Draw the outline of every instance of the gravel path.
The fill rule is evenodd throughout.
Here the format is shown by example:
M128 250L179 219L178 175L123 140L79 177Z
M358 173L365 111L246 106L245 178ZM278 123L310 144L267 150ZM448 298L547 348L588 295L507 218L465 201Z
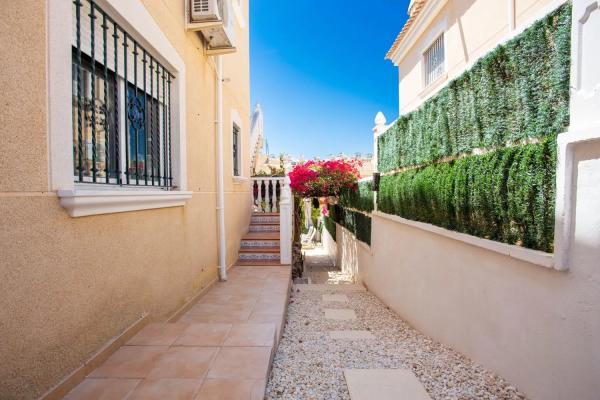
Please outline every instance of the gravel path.
M524 399L524 396L502 379L449 348L433 341L412 328L370 293L340 291L340 285L331 285L331 291L308 291L305 285L296 285L293 290L288 312L288 318L282 339L275 357L273 368L267 387L266 399L313 399L317 400L350 399L343 374L343 368L409 368L415 373L433 400L440 399ZM327 333L332 330L370 330L376 339L348 340L332 340ZM324 318L324 308L350 308L356 312L357 319L348 321L328 320ZM345 293L349 302L323 302L322 294Z

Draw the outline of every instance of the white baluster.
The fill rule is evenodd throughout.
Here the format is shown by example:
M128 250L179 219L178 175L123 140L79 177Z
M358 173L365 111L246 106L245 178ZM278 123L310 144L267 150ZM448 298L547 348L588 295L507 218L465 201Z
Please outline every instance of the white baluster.
M276 212L278 211L277 204L277 195L276 191L278 179L274 179L272 182L273 186L272 208L272 212Z
M263 212L262 203L262 184L263 180L262 179L258 179L257 181L258 189L258 212Z
M265 212L271 212L271 209L269 192L271 181L271 179L267 179L265 185Z

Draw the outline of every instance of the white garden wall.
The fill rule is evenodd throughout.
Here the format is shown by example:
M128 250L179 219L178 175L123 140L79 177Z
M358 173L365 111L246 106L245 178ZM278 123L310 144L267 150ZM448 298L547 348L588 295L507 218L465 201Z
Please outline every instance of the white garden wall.
M370 252L358 245L350 233L338 226L337 257L343 268L351 271L378 297L418 330L466 355L501 375L533 400L600 400L600 112L600 54L597 50L597 39L600 34L600 1L573 0L571 123L569 130L559 136L559 163L557 171L557 202L555 256L549 257L511 247L516 257L499 250L503 247L449 233L441 234L440 229L424 229L417 224L403 222L400 218L373 213Z
M338 224L336 224L337 257L336 266L340 267L341 271L345 273L350 274L359 282L363 279L363 271L368 271L372 267L373 259L370 247L366 244L356 239L352 232Z

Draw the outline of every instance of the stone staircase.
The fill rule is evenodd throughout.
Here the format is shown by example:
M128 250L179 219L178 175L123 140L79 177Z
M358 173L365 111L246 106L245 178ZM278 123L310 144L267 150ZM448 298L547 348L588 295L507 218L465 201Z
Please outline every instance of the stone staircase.
M239 253L239 258L236 264L241 266L264 265L281 265L280 256L280 217L279 213L274 213L256 212L252 214L248 233L242 237Z

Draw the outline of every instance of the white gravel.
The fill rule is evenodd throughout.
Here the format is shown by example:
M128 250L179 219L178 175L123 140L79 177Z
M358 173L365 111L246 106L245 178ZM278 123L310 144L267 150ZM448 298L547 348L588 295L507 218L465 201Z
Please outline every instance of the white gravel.
M440 399L524 399L524 396L502 379L465 357L447 347L435 342L412 328L371 294L367 292L344 292L349 299L346 303L322 301L322 295L326 293L336 294L335 285L328 291L303 291L301 284L299 289L294 289L290 301L287 323L274 362L266 393L266 399L313 399L317 400L350 399L343 374L343 368L409 368L415 373L433 400ZM330 338L329 330L369 330L375 335L375 340L335 340ZM357 316L356 320L326 320L323 313L326 308L349 308L354 310Z

